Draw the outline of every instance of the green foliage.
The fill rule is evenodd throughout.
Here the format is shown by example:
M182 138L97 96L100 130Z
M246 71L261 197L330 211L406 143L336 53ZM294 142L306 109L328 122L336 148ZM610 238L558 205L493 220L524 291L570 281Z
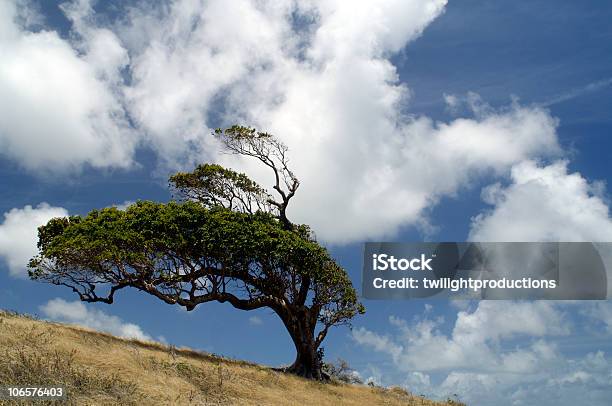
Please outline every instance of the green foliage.
M321 376L315 353L331 326L348 323L356 315L364 312L348 275L315 240L309 226L290 223L285 210L299 186L299 181L288 168L287 148L272 136L247 127L235 126L215 133L230 152L258 159L274 173L276 200L244 174L213 164L201 164L192 172L180 172L170 177L170 183L183 201L163 203L141 201L122 211L114 207L91 211L88 215L53 219L39 228L38 255L29 262L29 274L32 279L69 287L84 301L112 303L116 292L127 287L137 288L170 304L178 304L191 310L201 303L213 301L228 302L235 307L246 311L268 306L281 317L301 354L302 363L310 363L309 367L296 369L312 377ZM317 322L323 326L315 336Z
M225 137L230 138L234 140L242 140L265 139L273 139L272 135L268 133L258 131L254 128L246 126L234 125L224 130L220 128L215 129L215 135L221 137Z
M237 209L244 212L253 213L258 210L263 211L270 211L270 204L271 196L261 187L245 175L215 164L204 164L196 167L193 172L180 172L170 177L170 185L177 193L180 198L197 201L208 207L219 205L231 209Z
M260 294L273 294L290 290L292 279L306 277L312 278L315 302L325 304L336 301L334 317L345 318L362 311L348 275L330 257L326 249L308 237L308 227L297 227L295 231L288 231L270 214L258 211L254 214L238 212L216 206L209 209L195 202L181 202L158 203L147 201L140 201L123 211L113 207L93 211L84 217L55 218L39 229L39 255L30 261L30 277L58 284L72 283L87 296L93 286L106 283L139 285L148 281L162 287L194 282L196 277L223 276L243 281L250 290L259 290ZM210 271L198 272L204 267L211 267Z
M87 268L102 279L111 270L103 265L122 265L126 268L158 270L155 266L157 260L169 257L181 258L183 266L200 263L220 263L227 269L242 269L248 265L257 263L276 268L293 266L299 274L307 274L324 283L339 283L342 279L325 264L331 261L325 249L313 241L303 238L299 234L285 230L270 214L259 212L252 215L217 207L209 209L195 202L170 202L166 204L146 201L140 201L123 211L113 207L93 211L84 217L56 218L40 228L40 255L30 262L31 276L35 278L45 275L44 262L51 259L58 268ZM171 282L173 273L163 275ZM180 268L176 268L174 275L179 276Z

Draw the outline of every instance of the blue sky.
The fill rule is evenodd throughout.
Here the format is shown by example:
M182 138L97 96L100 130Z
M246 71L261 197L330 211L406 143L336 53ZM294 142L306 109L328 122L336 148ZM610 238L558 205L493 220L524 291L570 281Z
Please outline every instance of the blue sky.
M289 145L298 176L302 179L301 197L290 215L311 225L359 287L362 241L558 240L612 241L612 222L608 212L612 149L612 8L607 2L537 1L533 2L417 1L354 5L281 2L277 4L238 2L224 8L215 2L113 3L68 2L62 11L56 1L0 1L0 93L0 214L0 307L88 325L120 334L147 337L271 365L287 363L293 359L293 347L279 320L266 311L241 312L220 304L208 304L188 313L132 291L123 291L112 306L77 304L70 292L24 279L22 256L32 251L32 230L50 214L85 214L91 209L144 199L168 201L167 174L212 159L248 172L266 186L266 176L250 164L219 155L207 136L211 128L241 122L273 131ZM343 357L365 378L438 397L455 394L474 405L505 404L609 404L612 394L612 307L610 303L496 302L462 303L417 300L413 301L364 301L368 313L355 319L354 329L336 328L324 342L327 358Z

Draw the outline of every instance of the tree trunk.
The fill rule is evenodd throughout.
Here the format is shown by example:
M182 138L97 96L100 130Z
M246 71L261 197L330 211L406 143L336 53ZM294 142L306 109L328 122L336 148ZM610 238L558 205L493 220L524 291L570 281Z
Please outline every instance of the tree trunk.
M286 369L286 371L310 379L322 380L324 376L321 369L322 366L317 354L317 347L314 336L315 330L315 323L312 323L310 315L308 311L304 311L297 314L293 312L282 318L284 323L291 337L296 349L296 357L294 363Z
M287 371L306 378L319 380L323 379L320 362L317 356L317 351L314 345L314 340L303 337L299 340L293 339L297 352L295 361L291 366L287 368Z

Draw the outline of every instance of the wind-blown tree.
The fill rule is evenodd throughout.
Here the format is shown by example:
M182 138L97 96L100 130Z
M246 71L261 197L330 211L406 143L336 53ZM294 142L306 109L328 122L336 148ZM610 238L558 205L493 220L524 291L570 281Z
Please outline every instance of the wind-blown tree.
M38 255L30 260L29 274L32 279L70 288L85 302L113 303L116 292L129 287L148 293L169 304L177 304L191 311L200 304L213 301L226 302L241 310L269 308L279 316L293 341L297 353L295 362L286 370L307 378L322 379L321 364L317 351L332 326L349 324L354 315L365 312L347 274L315 240L309 226L293 224L287 217L287 207L300 183L288 167L287 148L273 136L247 127L234 126L223 131L216 130L215 135L230 153L256 158L273 172L275 197L243 174L212 164L199 165L193 172L174 174L169 180L178 200L167 203L140 201L123 210L108 208L91 211L88 215L53 219L39 228Z

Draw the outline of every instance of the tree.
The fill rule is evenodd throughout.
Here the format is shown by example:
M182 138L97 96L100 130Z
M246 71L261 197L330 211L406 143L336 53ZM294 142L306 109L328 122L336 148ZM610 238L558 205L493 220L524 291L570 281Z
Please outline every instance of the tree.
M350 384L364 384L359 374L343 359L339 358L333 363L324 363L323 368L325 372L329 374L331 378L336 379L342 382Z
M271 135L246 127L234 126L223 131L216 129L215 134L229 153L256 158L273 172L275 197L243 174L212 164L202 164L191 173L177 173L169 179L178 201L163 203L140 201L123 210L108 208L91 211L88 215L53 219L39 228L38 255L30 260L29 274L32 279L70 288L85 302L113 303L116 292L130 286L170 304L177 304L191 311L200 304L213 301L226 302L241 310L269 308L280 317L295 346L297 358L287 371L309 378L322 379L321 363L316 354L331 327L346 324L356 315L364 312L348 275L315 240L309 226L292 223L287 216L287 208L300 183L288 167L287 147Z

